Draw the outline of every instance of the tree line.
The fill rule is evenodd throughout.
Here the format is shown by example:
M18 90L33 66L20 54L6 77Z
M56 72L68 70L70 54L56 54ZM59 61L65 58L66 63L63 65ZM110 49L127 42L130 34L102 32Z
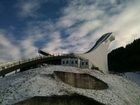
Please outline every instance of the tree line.
M108 58L109 70L115 72L129 72L136 71L140 71L140 39L138 39L134 40L131 44L126 45L126 47L120 47L112 51L108 54Z

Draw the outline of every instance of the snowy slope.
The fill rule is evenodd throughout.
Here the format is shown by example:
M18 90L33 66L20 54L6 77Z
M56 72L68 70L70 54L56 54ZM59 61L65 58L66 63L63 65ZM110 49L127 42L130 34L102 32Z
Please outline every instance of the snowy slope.
M29 70L24 72L11 75L0 79L0 104L3 105L10 105L29 98L35 96L44 96L61 95L65 95L69 94L76 93L86 96L105 104L110 105L140 105L140 86L139 86L135 83L124 78L123 77L111 74L104 74L97 71L95 71L87 69L81 69L73 67L57 66L51 66L49 67L45 67ZM56 71L63 71L79 73L87 73L103 81L108 84L109 88L104 90L85 89L77 88L71 86L60 81L54 79L53 76L53 72Z

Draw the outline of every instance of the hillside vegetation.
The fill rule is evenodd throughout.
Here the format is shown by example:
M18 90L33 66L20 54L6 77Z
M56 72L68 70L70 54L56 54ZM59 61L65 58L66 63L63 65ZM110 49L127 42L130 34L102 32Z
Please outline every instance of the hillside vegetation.
M108 58L109 68L110 71L119 72L123 72L136 71L140 71L140 39L136 39L138 40L134 40L131 44L126 45L125 49L124 47L120 47L114 50L108 54Z

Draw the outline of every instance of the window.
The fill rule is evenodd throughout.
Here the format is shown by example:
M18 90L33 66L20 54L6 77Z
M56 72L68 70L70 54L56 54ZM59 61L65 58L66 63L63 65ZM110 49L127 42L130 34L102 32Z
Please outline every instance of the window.
M74 64L73 60L72 62L71 60L71 64Z
M68 64L68 60L67 59L66 64Z
M63 61L62 64L65 64L65 61Z
M86 65L88 65L88 62L86 62Z
M78 62L79 61L75 60L75 64L78 64Z
M84 62L82 62L82 65L84 65Z

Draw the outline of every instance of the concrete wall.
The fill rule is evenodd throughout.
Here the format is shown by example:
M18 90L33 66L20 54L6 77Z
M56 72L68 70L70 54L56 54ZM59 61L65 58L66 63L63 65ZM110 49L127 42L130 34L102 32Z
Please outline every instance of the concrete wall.
M108 63L107 59L108 49L110 42L114 40L114 37L113 36L109 36L111 37L107 37L109 38L107 39L98 46L98 47L87 53L81 54L77 54L78 56L88 59L93 65L94 66L99 68L99 70L105 73L108 73Z
M98 90L107 89L108 87L108 85L102 81L88 74L79 73L65 72L55 71L54 74L55 79L60 81L64 81L63 82L68 84L74 87L86 89L93 89Z

